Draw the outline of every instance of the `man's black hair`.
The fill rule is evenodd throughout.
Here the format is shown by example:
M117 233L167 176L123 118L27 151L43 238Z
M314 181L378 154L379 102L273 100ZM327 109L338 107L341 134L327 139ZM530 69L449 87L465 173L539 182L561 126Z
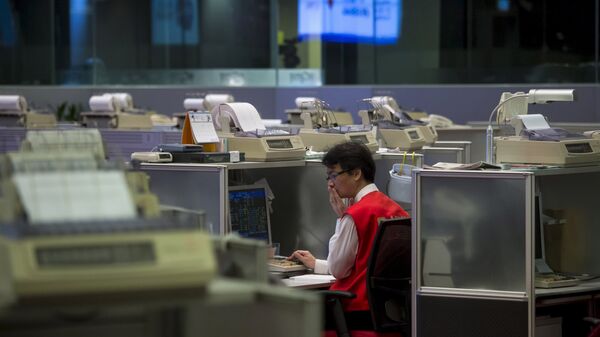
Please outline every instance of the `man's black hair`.
M322 159L322 162L325 166L330 167L339 164L342 170L360 169L365 179L370 183L374 182L374 179L376 170L375 163L369 150L365 145L357 142L344 142L336 145L329 150Z

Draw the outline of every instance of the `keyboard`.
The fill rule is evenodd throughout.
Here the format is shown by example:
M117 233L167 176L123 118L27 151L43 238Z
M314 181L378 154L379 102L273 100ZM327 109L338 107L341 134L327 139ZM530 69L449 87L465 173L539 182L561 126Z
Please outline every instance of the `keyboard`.
M276 259L270 259L268 263L269 271L281 272L303 271L307 269L301 262L291 260L275 258Z
M573 286L580 284L580 280L574 277L562 275L554 273L545 273L543 274L536 274L535 279L535 288L553 288Z

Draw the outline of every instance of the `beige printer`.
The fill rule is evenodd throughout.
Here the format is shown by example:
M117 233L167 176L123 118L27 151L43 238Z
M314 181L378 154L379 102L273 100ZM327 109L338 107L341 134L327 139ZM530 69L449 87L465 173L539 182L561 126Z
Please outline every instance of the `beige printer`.
M382 147L397 148L404 150L412 150L419 149L424 145L432 145L438 138L437 132L434 125L416 121L406 112L401 109L393 97L387 96L377 96L362 100L368 102L373 106L374 110L371 111L365 110L358 111L364 124L378 124L378 136L382 143ZM413 131L410 135L406 131L404 136L402 131L396 131L406 129L418 129L418 139Z
M41 113L28 109L27 102L24 97L16 95L0 95L0 126L11 127L39 128L52 128L56 126L56 119L54 115L50 114Z
M399 125L394 122L395 111L400 111L393 108L397 105L394 99L388 96L377 96L364 100L370 102L374 109L373 111L365 110L359 110L363 125L377 125L377 136L382 147L409 151L421 149L426 143L425 137L422 129L420 125Z
M213 108L211 112L217 133L226 145L228 151L234 151L245 152L245 161L273 161L300 160L304 159L306 151L303 141L298 135L294 135L282 130L268 130L261 119L259 113L252 104L243 102L236 102L234 103L223 103Z
M495 142L495 162L538 165L569 166L595 165L600 164L600 139L594 139L592 134L587 135L570 133L563 129L551 128L544 116L538 114L528 115L528 104L544 104L554 102L567 102L575 100L575 89L532 89L527 92L503 93L499 102L490 115L486 137L486 159L490 160L494 151L493 145ZM515 131L515 136L494 137L491 125L493 115L497 111L497 124L510 122Z
M88 127L99 128L108 128L125 129L129 130L133 129L148 130L153 128L153 124L151 116L144 111L134 108L132 99L130 95L126 93L104 93L106 94L92 96L89 101L90 111L81 113L83 120L83 124Z
M33 146L24 152L6 154L0 160L0 262L0 306L23 300L32 300L53 297L111 294L130 294L202 287L214 276L216 269L210 239L198 222L188 221L179 223L160 216L157 197L149 191L148 176L141 172L124 172L109 165L95 153L97 146L90 146L87 152L80 142L73 147L63 146L59 150L54 146ZM53 136L37 136L30 139L47 139ZM67 133L82 131L60 131ZM73 139L67 136L60 139Z
M496 151L496 163L505 163L536 164L559 166L572 166L595 165L600 164L600 139L589 138L583 135L570 134L563 130L550 128L543 115L519 115L511 119L511 123L515 128L515 133L521 136L495 137Z
M306 147L316 152L324 152L335 145L343 142L352 141L361 143L368 147L371 152L375 153L379 148L375 135L370 126L356 125L337 125L335 118L330 109L327 108L325 102L316 99L313 104L316 107L312 110L302 112L301 117L304 123L304 127L300 129L299 134Z
M313 119L313 125L320 124L316 111L317 107L321 100L315 97L297 97L295 101L296 108L286 109L284 110L288 117L288 123L294 125L302 125L304 122L301 116L303 112L310 112ZM354 124L351 112L341 111L329 110L330 115L338 126L343 125L352 125Z

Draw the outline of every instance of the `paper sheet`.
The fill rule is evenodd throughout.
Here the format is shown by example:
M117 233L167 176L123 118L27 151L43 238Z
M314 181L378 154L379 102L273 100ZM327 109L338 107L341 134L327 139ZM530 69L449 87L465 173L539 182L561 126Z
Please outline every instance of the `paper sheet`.
M251 103L245 103L239 102L237 103L231 103L221 104L213 109L212 113L216 128L219 129L228 128L220 125L219 116L229 116L236 126L245 132L254 132L258 130L267 130L256 109Z
M532 114L530 115L521 115L520 118L522 121L526 129L533 130L547 129L550 128L550 127L543 115L539 114Z
M189 112L190 121L192 132L196 144L211 143L215 143L220 142L213 123L212 116L210 113L194 112Z
M134 219L137 215L123 172L119 171L79 171L77 172L38 172L13 175L13 180L30 222L37 224L49 224L63 222L92 221Z
M305 274L303 275L295 276L288 278L291 280L297 281L316 282L333 282L336 280L334 276L327 274Z

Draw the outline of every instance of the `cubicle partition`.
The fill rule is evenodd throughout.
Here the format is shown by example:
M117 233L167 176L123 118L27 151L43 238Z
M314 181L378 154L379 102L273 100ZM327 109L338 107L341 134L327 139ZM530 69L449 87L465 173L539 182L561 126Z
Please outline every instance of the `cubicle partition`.
M471 127L459 127L441 128L437 128L438 138L439 141L471 141L470 152L470 162L485 161L485 148L486 126L473 126Z
M223 165L207 164L142 164L141 168L150 175L151 190L157 194L162 204L177 206L206 212L206 220L214 234L222 234L229 233L227 191L229 186L255 184L262 180L267 183L274 196L271 206L272 212L270 216L272 241L280 244L281 254L287 254L298 248L311 250L316 256L327 257L328 240L335 230L336 216L331 209L326 184L326 170L319 160L297 161L228 163ZM412 155L398 154L379 154L374 156L377 170L375 180L376 185L386 194L390 178L389 171L395 163L404 163L422 167L423 156L419 154Z
M506 336L533 336L534 312L532 241L533 206L532 197L534 183L532 173L523 172L443 171L430 171L422 170L415 173L413 216L414 222L413 253L413 336L425 337L442 336L485 337Z
M225 216L226 212L224 200L226 200L227 190L227 170L225 165L208 165L174 164L163 165L159 164L142 164L142 168L150 176L150 188L153 193L157 194L162 205L176 206L192 210L200 210L205 211L206 217L205 222L207 230L214 234L224 233Z

